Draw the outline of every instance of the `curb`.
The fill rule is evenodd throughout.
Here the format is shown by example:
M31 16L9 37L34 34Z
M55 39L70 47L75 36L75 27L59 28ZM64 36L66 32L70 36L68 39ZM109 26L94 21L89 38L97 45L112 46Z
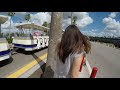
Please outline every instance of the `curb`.
M45 64L47 59L48 58L44 59L44 60L40 62L29 70L17 78L27 78L33 74L34 72L40 68L41 68L41 66Z

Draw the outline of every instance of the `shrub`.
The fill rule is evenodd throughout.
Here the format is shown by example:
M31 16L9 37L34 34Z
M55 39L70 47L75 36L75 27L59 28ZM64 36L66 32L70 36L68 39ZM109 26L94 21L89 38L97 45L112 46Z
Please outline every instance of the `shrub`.
M14 39L7 37L6 38L6 39L8 43L12 43L12 40Z

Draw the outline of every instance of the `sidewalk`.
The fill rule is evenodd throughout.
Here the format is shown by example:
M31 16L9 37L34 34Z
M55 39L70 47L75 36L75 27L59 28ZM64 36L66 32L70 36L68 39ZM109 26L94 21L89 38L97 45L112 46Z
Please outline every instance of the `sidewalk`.
M39 64L34 67L33 68L30 72L32 71L31 75L29 75L30 73L28 73L29 76L28 78L40 78L40 75L41 75L42 71L41 71L41 68L39 67L43 65L43 63L41 63L41 65ZM89 64L87 60L86 65L83 66L82 68L82 71L80 72L79 78L89 78L90 77L90 73L91 71L90 70ZM45 64L46 63L46 60L43 60ZM21 76L25 78L25 75L24 76ZM40 66L39 65L40 65ZM27 78L27 77L26 78Z

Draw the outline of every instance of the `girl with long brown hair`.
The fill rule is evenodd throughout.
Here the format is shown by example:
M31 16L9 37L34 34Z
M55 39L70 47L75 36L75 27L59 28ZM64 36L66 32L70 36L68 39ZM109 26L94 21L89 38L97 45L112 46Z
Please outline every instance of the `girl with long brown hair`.
M89 53L90 49L91 49L91 45L87 38L81 33L77 26L73 25L71 25L67 27L63 35L59 44L57 45L56 50L55 61L56 59L56 68L54 76L54 78L77 78L79 77L79 73L80 65L82 61L82 57L85 53Z

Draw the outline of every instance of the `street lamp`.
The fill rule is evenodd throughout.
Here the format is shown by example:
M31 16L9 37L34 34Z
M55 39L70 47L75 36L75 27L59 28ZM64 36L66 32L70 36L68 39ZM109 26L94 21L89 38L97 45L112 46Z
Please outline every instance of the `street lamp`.
M71 12L71 26L73 23L72 22L72 18L73 12Z
M73 12L71 12L71 16L68 16L68 18L71 18L71 26L73 23L72 22Z

